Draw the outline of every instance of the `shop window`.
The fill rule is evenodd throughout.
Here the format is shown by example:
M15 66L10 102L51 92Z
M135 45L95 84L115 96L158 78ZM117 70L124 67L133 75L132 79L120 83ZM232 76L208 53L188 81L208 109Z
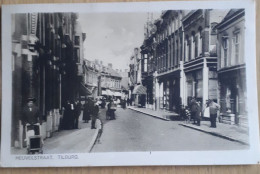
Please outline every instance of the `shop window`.
M209 92L208 90L209 95L209 99L211 99L216 100L217 98L218 87L218 83L217 79L209 79L209 89L208 87Z

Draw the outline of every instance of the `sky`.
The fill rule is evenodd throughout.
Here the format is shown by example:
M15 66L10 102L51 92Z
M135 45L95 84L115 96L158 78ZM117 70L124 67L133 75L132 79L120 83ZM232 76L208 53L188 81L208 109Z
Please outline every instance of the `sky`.
M79 21L81 25L82 32L86 33L86 39L84 43L84 58L88 60L93 60L97 59L102 60L104 65L107 65L107 63L112 63L114 69L121 69L123 70L127 68L130 61L130 57L133 55L133 51L137 46L139 49L143 42L144 38L144 25L147 21L148 13L88 13L84 14L79 14ZM160 15L159 13L154 13L153 16L154 19L158 19Z

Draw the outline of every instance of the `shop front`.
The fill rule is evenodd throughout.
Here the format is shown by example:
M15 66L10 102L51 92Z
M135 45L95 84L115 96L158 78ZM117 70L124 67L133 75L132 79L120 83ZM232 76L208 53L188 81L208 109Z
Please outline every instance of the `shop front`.
M180 73L179 71L172 73L170 73L168 74L157 78L159 79L158 81L159 85L157 85L159 88L159 104L159 109L170 111L174 111L178 113L180 109L181 104L180 87Z
M196 100L200 102L202 107L206 104L207 100L210 99L216 102L217 102L218 94L218 76L216 68L217 66L217 58L215 57L202 57L191 61L184 64L185 82L186 80L184 87L184 105L186 106L190 106L190 102L193 96L197 99ZM208 108L202 113L203 117L208 117L209 119L209 110Z
M244 68L239 69L226 71L220 71L218 75L219 75L220 96L221 114L223 118L227 117L230 118L230 123L232 124L247 125L246 101L246 82L241 80L241 79L245 79L245 68Z
M132 93L134 100L134 105L138 107L145 107L146 101L146 97L147 91L146 87L145 87L142 85L136 85L133 90L133 93Z

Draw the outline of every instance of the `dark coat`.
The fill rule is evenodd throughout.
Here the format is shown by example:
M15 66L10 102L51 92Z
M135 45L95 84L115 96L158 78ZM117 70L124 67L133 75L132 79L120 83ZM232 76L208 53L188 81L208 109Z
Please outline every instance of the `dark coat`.
M63 128L66 129L70 129L72 128L73 120L74 119L73 116L73 111L71 109L71 104L66 104L65 107L63 118Z
M90 120L91 114L91 104L88 100L88 102L84 104L83 115L83 120Z
M79 103L81 102L77 103L75 110L76 108L76 116L75 114L76 119L78 119L81 113L81 103Z
M37 123L39 122L39 118L40 114L39 116L40 113L38 107L33 104L33 105L29 107L29 106L26 105L23 109L23 113L22 114L23 118L22 121L24 125L27 124L27 123L32 125Z
M195 118L198 120L202 119L201 118L201 113L202 109L199 103L196 102L195 109L196 107L196 111Z
M98 118L99 111L99 107L100 106L96 105L92 108L92 111L91 116L96 119L97 118Z

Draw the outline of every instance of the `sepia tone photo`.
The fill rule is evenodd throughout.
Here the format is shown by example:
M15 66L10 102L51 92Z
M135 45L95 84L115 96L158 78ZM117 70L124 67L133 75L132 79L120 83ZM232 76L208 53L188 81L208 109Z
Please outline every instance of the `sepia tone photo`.
M11 83L10 132L2 134L9 137L1 143L8 146L8 150L13 160L25 163L33 160L37 166L37 160L80 160L82 155L86 154L83 159L90 159L96 155L130 153L176 152L221 153L238 151L247 152L256 146L250 140L250 118L253 111L249 110L248 79L248 62L254 58L246 56L246 34L250 28L246 27L247 17L246 8L232 8L174 9L169 8L158 11L152 10L141 12L49 12L11 13ZM46 166L44 162L39 166ZM214 158L213 154L210 159Z
M169 10L158 13L132 13L120 14L112 13L108 14L44 13L16 14L12 16L13 64L12 147L13 153L36 153L107 152L142 151L209 150L223 150L248 148L248 118L246 106L246 84L244 51L245 9L237 9L217 10L211 9L195 10Z

